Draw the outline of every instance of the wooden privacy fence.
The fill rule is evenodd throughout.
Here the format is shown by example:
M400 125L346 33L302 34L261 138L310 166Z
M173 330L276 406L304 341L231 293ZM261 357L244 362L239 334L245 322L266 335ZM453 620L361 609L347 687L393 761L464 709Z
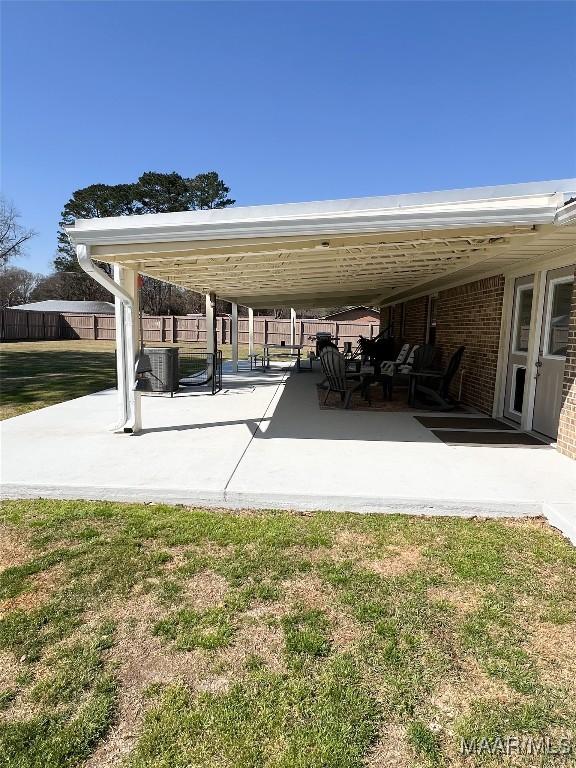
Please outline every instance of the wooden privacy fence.
M64 339L115 340L115 316L104 314L65 314L7 309L2 311L1 340ZM206 343L206 319L202 316L144 316L142 321L144 341L148 343ZM295 329L296 343L312 347L315 342L309 339L319 331L329 332L340 339L340 344L349 341L355 344L359 335L371 337L377 334L379 327L377 323L342 323L313 319L296 320ZM290 342L290 320L254 316L254 344ZM218 344L231 343L231 317L222 316L216 319ZM238 320L239 343L248 345L248 318L243 317Z
M62 316L56 312L39 312L19 310L7 308L0 312L0 341L19 340L56 340L62 338Z

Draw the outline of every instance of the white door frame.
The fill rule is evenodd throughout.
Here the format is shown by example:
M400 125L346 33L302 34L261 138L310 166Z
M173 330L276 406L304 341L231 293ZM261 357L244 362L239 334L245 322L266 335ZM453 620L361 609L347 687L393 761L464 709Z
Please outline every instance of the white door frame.
M551 270L570 266L576 263L576 249L560 256L527 264L523 269L517 269L505 273L505 280L495 395L494 393L493 416L497 418L503 417L505 406L506 382L510 350L516 279L523 276L534 275L534 288L526 367L526 391L520 429L527 431L532 430L536 388L536 362L538 362L543 320L547 273Z

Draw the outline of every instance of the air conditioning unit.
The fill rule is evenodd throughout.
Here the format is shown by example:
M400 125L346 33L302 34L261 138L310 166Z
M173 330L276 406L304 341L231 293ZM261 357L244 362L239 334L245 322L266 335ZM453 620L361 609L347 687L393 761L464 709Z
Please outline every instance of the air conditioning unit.
M178 347L146 347L144 351L149 358L152 371L143 374L148 383L147 391L156 392L168 392L172 393L178 390L179 386L179 372Z

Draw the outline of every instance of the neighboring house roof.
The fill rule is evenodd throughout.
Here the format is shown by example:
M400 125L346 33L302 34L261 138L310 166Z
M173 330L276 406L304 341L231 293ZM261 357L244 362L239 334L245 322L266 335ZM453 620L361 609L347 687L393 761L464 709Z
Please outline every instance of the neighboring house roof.
M54 300L46 300L12 307L14 309L33 311L67 313L78 314L82 313L91 314L114 314L115 310L113 303L102 301L76 301Z
M371 307L363 305L357 305L359 306L344 307L335 312L325 315L323 319L330 319L349 312L357 310L362 310L368 313L372 313L376 316L379 316L379 311Z

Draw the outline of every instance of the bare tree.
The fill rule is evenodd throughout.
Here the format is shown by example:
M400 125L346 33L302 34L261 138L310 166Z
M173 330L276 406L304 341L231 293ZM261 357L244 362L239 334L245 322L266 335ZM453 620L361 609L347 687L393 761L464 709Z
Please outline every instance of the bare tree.
M24 304L30 301L33 292L42 276L28 271L26 269L14 267L8 267L0 270L0 307L3 308Z
M144 277L141 289L141 302L142 310L145 314L154 315L158 315L169 314L172 307L172 298L173 286L168 283L148 277Z
M26 229L19 223L20 215L13 205L3 198L0 198L0 267L4 267L10 260L23 255L26 242L32 238L35 234L32 230Z

